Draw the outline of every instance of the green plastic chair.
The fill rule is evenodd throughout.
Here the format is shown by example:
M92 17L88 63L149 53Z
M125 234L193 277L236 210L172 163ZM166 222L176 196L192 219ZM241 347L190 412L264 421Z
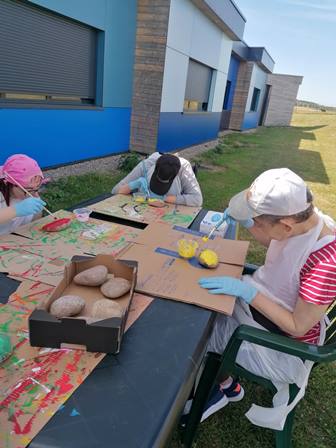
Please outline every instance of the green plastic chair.
M327 313L330 323L327 329L326 339L324 346L318 346L297 341L288 337L271 333L267 331L244 325L239 326L233 334L223 354L219 355L211 352L206 354L204 369L199 382L188 419L182 435L182 442L185 447L191 447L201 418L204 407L208 399L213 386L218 379L229 375L243 378L255 382L268 389L274 394L276 390L272 382L262 377L253 374L240 366L236 362L237 353L243 341L247 341L259 345L299 357L303 360L310 360L316 363L314 367L319 364L332 362L336 360L336 304L329 309ZM292 431L295 412L295 407L288 416L282 431L275 431L276 448L291 448ZM295 384L290 384L290 403L294 400L299 390Z

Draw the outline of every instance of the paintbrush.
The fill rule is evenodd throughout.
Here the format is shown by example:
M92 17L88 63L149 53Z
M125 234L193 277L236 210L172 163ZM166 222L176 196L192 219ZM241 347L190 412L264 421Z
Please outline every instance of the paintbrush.
M202 241L206 242L210 239L213 234L225 221L225 219L223 218L219 220L216 225L212 228L208 234L202 237Z
M7 176L21 189L29 196L32 198L34 198L34 196L27 190L15 179L8 173L6 172L4 172L5 176ZM45 211L51 216L55 219L58 219L51 211L44 206L42 206Z
M213 234L217 229L217 226L215 226L209 231L211 232L207 233L209 234L202 237L202 241L206 242L210 239Z

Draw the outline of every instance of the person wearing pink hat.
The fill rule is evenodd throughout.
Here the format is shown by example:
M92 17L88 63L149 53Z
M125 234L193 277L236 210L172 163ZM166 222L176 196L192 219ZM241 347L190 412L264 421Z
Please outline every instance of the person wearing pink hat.
M15 154L8 158L0 169L0 235L6 234L12 232L18 227L31 221L36 218L41 211L45 203L38 195L38 191L44 181L44 176L39 166L35 160L23 154ZM28 196L22 187L34 197Z

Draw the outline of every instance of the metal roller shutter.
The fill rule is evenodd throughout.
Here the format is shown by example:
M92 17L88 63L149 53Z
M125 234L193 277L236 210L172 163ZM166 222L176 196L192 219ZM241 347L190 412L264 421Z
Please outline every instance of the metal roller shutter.
M78 97L82 99L94 99L96 88L96 49L97 31L92 28L20 1L10 0L0 0L0 93L12 92L67 96Z
M212 74L212 69L207 66L190 59L189 62L187 80L185 98L186 100L197 101L201 103L208 103L211 82Z

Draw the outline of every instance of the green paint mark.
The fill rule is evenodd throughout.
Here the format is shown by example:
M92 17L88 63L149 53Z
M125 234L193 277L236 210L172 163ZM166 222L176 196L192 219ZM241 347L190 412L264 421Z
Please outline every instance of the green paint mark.
M39 386L38 385L34 385L31 389L27 391L29 395L30 394L37 394L39 390Z
M9 332L9 327L12 321L13 320L10 320L2 324L0 324L0 331L5 333Z
M162 220L168 222L172 224L186 224L192 222L193 218L194 218L193 215L178 214L170 213L163 216L162 215Z
M32 397L28 399L22 404L22 407L26 408L31 407L32 404L34 400L34 397Z

